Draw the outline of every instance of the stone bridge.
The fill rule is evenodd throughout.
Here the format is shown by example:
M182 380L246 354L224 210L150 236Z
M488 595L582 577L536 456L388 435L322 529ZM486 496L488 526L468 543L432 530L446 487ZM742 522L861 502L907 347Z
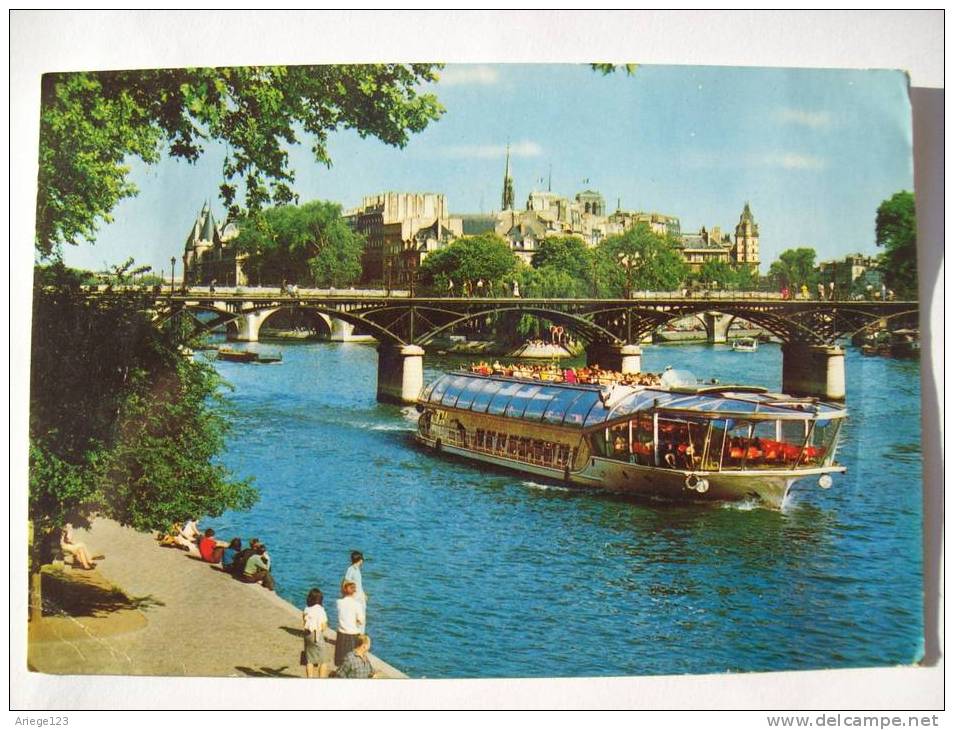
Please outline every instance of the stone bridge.
M202 330L233 324L233 339L255 342L266 319L283 310L306 311L325 321L334 339L347 340L356 326L379 341L378 399L413 403L423 383L423 349L436 337L468 323L484 321L508 312L534 316L563 327L586 345L587 363L629 373L640 370L640 339L666 323L694 315L702 320L710 343L725 342L732 322L738 318L764 329L782 341L783 362L782 387L785 393L840 399L845 396L844 353L839 341L864 330L897 321L917 320L918 303L909 301L843 301L787 300L758 293L718 296L638 295L631 299L554 299L415 297L345 292L306 292L290 294L258 290L192 291L156 296L155 307L160 322L208 311L208 319L196 320Z

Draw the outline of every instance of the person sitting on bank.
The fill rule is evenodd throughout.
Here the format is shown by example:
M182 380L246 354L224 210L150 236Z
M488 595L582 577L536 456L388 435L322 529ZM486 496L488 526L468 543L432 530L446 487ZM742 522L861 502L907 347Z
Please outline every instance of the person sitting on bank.
M266 546L260 543L255 547L254 551L246 562L240 579L244 582L249 583L261 583L262 586L270 590L274 590L274 582L267 565L262 557L266 552Z
M203 561L215 564L221 563L225 549L228 547L228 544L215 539L215 531L211 528L207 528L199 542L198 548L200 556Z
M365 605L355 597L356 587L353 582L344 581L341 591L342 597L337 600L338 624L335 651L335 665L340 667L346 655L357 646L357 638L365 628Z
M323 594L319 588L312 588L307 595L305 608L302 615L304 631L304 656L306 677L311 678L327 676L327 665L323 664L321 658L321 652L324 632L328 625L327 615L323 607Z
M73 565L75 568L78 561L79 566L86 570L90 570L94 569L96 565L91 558L88 549L84 543L75 541L73 533L73 527L71 523L66 523L61 531L60 540L60 547L64 555L71 555L73 558Z
M186 521L175 540L178 545L192 554L197 555L198 551L197 541L200 537L200 533L197 522L192 516L189 516Z
M228 572L232 572L233 565L236 558L242 551L242 543L240 538L236 537L235 536L224 550L221 561L223 569Z
M366 634L359 634L356 638L356 646L345 655L336 672L336 678L355 678L359 679L380 678L382 675L374 670L368 655L371 647L370 637Z

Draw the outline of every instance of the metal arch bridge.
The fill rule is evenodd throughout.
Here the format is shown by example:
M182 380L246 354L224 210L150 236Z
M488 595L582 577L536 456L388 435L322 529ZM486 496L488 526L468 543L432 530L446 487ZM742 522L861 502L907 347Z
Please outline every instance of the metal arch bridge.
M214 317L197 323L200 330L210 330L231 323L255 319L254 340L263 321L279 310L309 311L326 318L335 318L361 328L384 344L425 346L439 335L466 324L509 312L535 316L563 327L585 343L632 344L671 320L698 315L706 326L710 340L722 339L732 320L740 318L770 332L785 343L812 345L829 345L887 321L916 321L919 309L917 301L786 300L749 295L709 297L656 296L621 299L485 298L416 297L337 293L277 294L227 291L211 293L194 291L155 296L155 311L159 322L207 311ZM723 315L720 325L715 321L715 314ZM719 326L722 337L712 331Z

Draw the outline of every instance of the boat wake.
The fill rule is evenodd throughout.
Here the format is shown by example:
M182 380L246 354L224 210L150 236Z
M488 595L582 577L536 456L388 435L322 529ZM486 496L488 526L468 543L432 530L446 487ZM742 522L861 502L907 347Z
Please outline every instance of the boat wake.
M729 509L739 511L750 511L761 507L762 505L757 500L748 499L736 502L724 502L720 504L723 509Z
M544 491L571 492L571 488L563 486L538 483L533 481L526 480L521 482L522 485L529 488Z

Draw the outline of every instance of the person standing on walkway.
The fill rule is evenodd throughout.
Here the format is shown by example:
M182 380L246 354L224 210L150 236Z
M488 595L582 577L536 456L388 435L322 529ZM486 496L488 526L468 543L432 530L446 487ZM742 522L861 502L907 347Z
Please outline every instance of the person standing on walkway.
M337 606L338 624L335 651L335 666L340 666L348 653L357 646L357 638L363 632L365 625L365 604L354 597L356 589L354 582L346 581L341 588L342 597L337 600Z
M365 559L360 551L352 551L350 557L351 563L346 572L342 583L351 582L355 584L355 597L367 606L367 596L363 590L361 568Z
M375 672L368 656L371 646L370 636L361 633L357 638L357 646L345 656L336 673L337 678L355 678L359 679L380 678L380 674Z
M323 594L318 588L314 588L309 591L306 600L307 607L303 610L304 642L304 656L306 677L311 678L327 676L327 667L322 664L321 656L324 632L328 625L327 615L323 607Z

